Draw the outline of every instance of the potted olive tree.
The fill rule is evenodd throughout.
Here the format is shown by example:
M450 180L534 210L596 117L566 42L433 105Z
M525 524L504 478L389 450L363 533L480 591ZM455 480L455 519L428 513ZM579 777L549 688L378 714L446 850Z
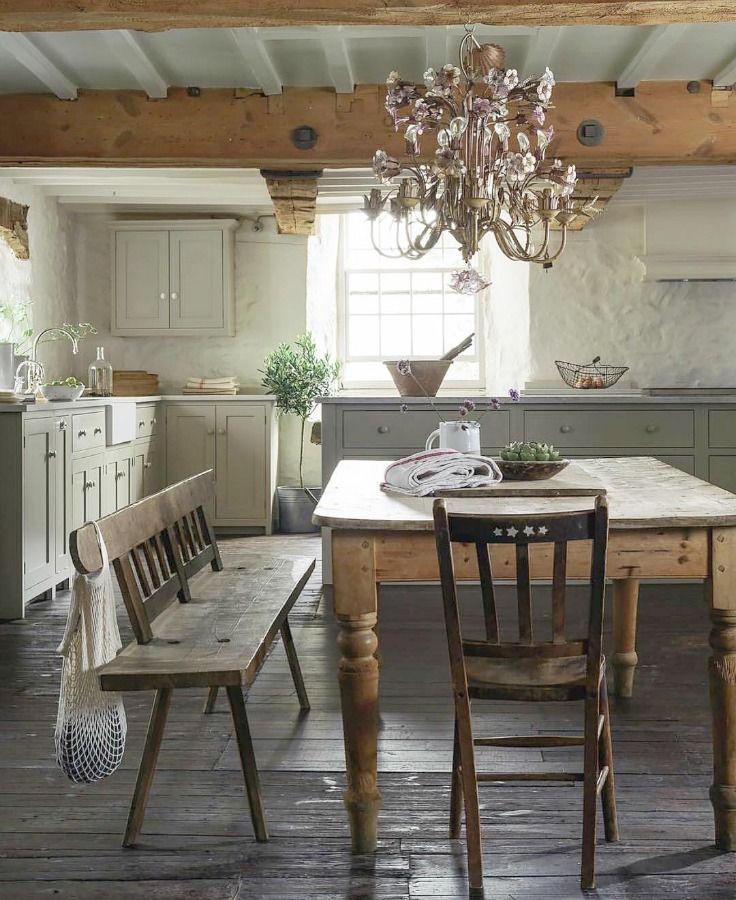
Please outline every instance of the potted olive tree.
M280 531L288 533L301 533L318 530L312 523L313 510L321 492L321 487L307 487L304 483L303 465L306 422L316 407L318 398L330 395L340 373L340 363L331 359L329 355L319 355L312 335L307 333L297 338L292 344L282 343L269 353L264 362L262 385L276 397L276 405L283 415L296 415L300 420L299 472L299 487L285 486L277 487L279 510Z

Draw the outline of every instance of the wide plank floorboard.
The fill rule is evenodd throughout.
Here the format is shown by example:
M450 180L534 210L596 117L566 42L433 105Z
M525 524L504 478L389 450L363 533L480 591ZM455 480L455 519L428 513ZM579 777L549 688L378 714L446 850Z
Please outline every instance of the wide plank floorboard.
M277 644L246 700L272 839L267 845L254 842L226 700L222 697L213 716L201 715L204 691L175 692L139 849L123 850L120 846L152 698L149 694L127 695L128 741L123 767L110 778L93 786L72 785L53 765L53 736L60 668L56 650L65 621L69 595L30 606L26 621L0 624L0 899L5 900L272 900L448 900L467 896L464 844L447 840L452 712L440 602L434 589L386 587L381 594L381 698L380 783L384 799L377 854L351 858L343 804L344 760L336 674L336 627L328 599L321 597L319 569L292 613L292 626L312 705L309 715L300 715L283 648ZM735 900L736 856L714 850L712 815L707 793L712 772L707 681L707 614L700 585L641 586L638 672L633 700L613 702L612 719L622 841L599 847L597 897L607 900ZM481 789L487 898L491 900L577 898L582 801L579 785L485 785ZM496 704L478 704L477 733L576 733L582 726L582 710L575 704ZM562 770L580 765L579 751L480 751L481 766L501 770ZM240 552L319 555L317 538L276 536L222 541L225 564Z

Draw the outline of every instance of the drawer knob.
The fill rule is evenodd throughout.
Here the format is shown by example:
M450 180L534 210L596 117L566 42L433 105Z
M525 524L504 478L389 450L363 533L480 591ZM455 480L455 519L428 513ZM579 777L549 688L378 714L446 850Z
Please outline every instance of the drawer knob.
M142 429L145 425L145 421L144 420L140 420L138 423L138 427Z
M87 435L87 431L84 429L82 429L78 431L78 437L84 437Z
M57 454L58 453L54 450L50 450L47 455L50 459L56 458Z
M144 464L144 468L149 469L152 467L152 463L151 462L147 462L145 463Z
M89 481L84 483L84 488L85 490L90 489L95 487L95 482L93 481Z
M95 427L94 429L94 433L95 435L103 433L102 432L102 428L100 427Z
M163 301L167 300L167 296L165 292L161 292L159 296L159 299Z
M214 429L207 429L206 434L209 436L214 435L215 433Z
M121 471L121 472L116 473L116 477L117 479L121 479L125 477L125 473Z
M64 431L67 429L67 425L66 421L62 420L58 423L58 427L60 431Z
M225 435L226 433L226 429L221 428L217 430L217 433L221 435Z
M388 434L390 430L389 426L385 425L380 425L382 426L378 426L377 430L379 434Z
M649 424L645 427L645 431L650 434L656 433L658 430L658 426L653 424Z
M150 420L150 424L152 425L156 425L157 424L157 420L158 419L154 418Z
M565 424L567 425L562 425L560 428L560 432L566 434L571 433L573 429L572 430L572 426Z

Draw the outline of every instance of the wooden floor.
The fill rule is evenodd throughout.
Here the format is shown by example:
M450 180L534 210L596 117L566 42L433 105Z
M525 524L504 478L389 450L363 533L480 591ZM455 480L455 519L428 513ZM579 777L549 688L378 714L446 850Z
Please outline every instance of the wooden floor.
M300 717L282 646L276 646L247 702L262 778L272 841L260 846L253 838L225 701L211 717L201 716L203 692L180 692L175 698L139 850L122 850L120 844L151 699L148 695L126 697L130 733L122 770L94 786L72 786L53 765L53 735L60 665L55 653L65 620L66 596L31 606L27 620L0 626L0 899L195 900L314 900L437 900L467 896L463 844L446 839L452 726L448 673L439 599L429 588L384 589L381 600L382 692L380 848L375 856L351 858L343 805L343 755L336 678L335 624L315 578L294 612L294 631L312 704L311 714ZM712 847L712 817L707 795L711 768L706 671L708 619L699 585L642 587L638 673L634 700L613 702L613 726L622 842L599 848L599 898L671 898L701 900L736 898L736 855L720 854ZM487 898L577 898L582 797L580 786L490 786L481 786ZM481 717L488 733L578 729L583 711L575 704L539 706L488 703ZM577 751L486 751L489 765L511 769L572 765ZM312 538L247 538L284 554L319 553L319 543Z

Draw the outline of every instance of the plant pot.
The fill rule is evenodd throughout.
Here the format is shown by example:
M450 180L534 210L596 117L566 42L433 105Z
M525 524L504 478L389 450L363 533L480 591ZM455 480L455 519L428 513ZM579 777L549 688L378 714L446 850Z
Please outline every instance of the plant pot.
M316 504L315 500L301 487L278 486L277 492L279 515L279 529L280 533L301 534L319 532L320 527L312 523L312 518ZM308 487L309 492L318 500L321 495L322 487Z
M399 373L396 367L398 359L384 362L399 392L402 397L435 397L453 361L449 360L410 360L410 374L406 375Z

